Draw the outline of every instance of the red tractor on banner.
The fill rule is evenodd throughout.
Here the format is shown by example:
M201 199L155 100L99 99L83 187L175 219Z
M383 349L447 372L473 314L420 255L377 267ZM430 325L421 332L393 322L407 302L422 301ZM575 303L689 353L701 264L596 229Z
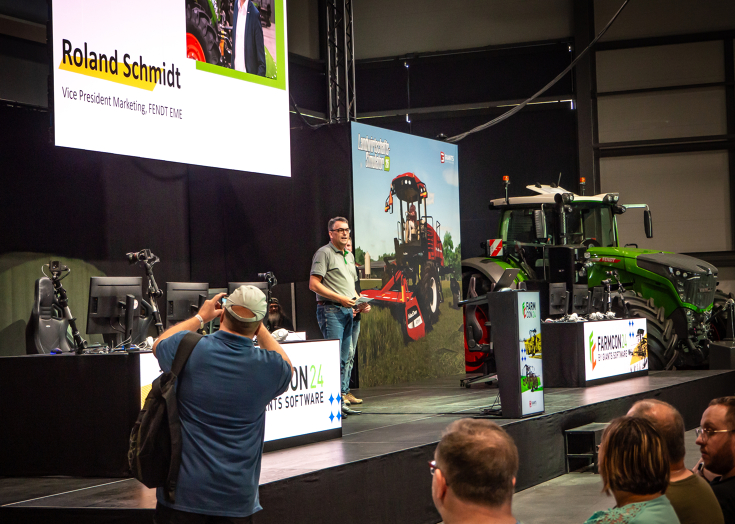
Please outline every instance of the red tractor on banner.
M426 186L414 173L404 173L393 179L389 195L385 203L385 212L393 213L393 198L397 198L399 203L400 219L397 223L397 235L394 239L395 258L385 257L385 269L380 290L365 290L363 294L372 299L375 305L389 305L404 329L404 339L417 340L423 337L440 316L439 305L444 300L439 276L452 272L444 264L444 256L440 233L440 223L427 215L426 202L428 195ZM406 205L406 213L404 216L404 201Z

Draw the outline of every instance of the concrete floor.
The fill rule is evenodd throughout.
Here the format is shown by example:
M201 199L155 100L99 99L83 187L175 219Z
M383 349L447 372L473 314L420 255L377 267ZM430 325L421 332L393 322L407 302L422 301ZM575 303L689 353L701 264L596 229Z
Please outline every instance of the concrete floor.
M615 505L614 499L601 492L602 484L599 475L591 473L569 473L515 494L513 501L513 514L524 524L555 524L560 522L583 523L596 511L607 509ZM691 468L700 459L699 449L695 443L696 437L694 429L686 433L686 465Z

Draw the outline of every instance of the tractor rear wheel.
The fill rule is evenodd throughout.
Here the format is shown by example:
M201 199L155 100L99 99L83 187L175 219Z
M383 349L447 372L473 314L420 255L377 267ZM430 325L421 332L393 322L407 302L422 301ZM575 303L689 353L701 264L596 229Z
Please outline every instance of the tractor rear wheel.
M217 32L213 26L210 17L203 11L199 5L193 2L186 2L186 26L187 48L187 57L212 64L221 65L221 54L218 42Z
M627 307L627 317L624 310L623 301L619 295L615 296L612 307L614 312L622 318L645 318L647 322L647 338L649 366L649 370L659 370L670 369L676 362L678 358L677 343L677 338L673 330L673 322L664 318L664 309L655 306L653 299L645 299L633 291L625 291L624 300Z

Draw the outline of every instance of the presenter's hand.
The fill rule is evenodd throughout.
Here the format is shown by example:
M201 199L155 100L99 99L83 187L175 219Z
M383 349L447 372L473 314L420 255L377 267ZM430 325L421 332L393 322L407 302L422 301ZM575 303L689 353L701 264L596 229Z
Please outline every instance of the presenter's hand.
M220 293L211 299L204 302L198 313L202 318L205 323L209 322L220 316L222 312L222 307L220 303L221 298L227 295L227 293Z
M350 307L354 306L355 302L355 299L352 299L341 295L339 301L343 307Z

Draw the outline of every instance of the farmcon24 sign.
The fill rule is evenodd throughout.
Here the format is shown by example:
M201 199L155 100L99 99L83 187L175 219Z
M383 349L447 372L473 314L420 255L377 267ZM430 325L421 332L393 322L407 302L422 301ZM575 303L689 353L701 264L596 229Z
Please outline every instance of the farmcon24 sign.
M265 442L301 435L333 429L341 427L340 367L339 341L327 340L291 344L284 344L283 347L292 363L294 371L291 382L286 392L274 399L266 409Z
M645 319L623 319L611 321L590 322L584 323L584 339L586 348L585 363L585 375L587 381L595 380L648 369L647 338L647 328Z

